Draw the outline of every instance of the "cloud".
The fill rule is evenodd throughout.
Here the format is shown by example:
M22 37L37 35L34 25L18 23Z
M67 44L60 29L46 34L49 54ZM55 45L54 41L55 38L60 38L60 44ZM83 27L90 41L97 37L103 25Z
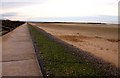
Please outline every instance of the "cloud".
M6 13L0 14L2 17L10 17L15 16L19 13L11 12L10 13Z
M25 20L33 18L33 21L35 17L36 19L39 17L43 18L47 18L45 19L38 19L39 20L45 20L43 21L50 20L56 20L60 21L59 20L63 21L68 19L72 21L76 21L76 19L80 19L75 17L88 16L93 16L97 19L99 20L99 18L96 18L97 15L102 15L117 16L118 14L118 8L117 10L118 6L116 5L118 2L118 0L4 0L2 3L3 7L3 11L2 13L19 13L12 16L12 14L11 14L10 18L7 14L7 17L9 17L9 19L13 19L15 20L19 19L20 20ZM59 19L56 17L64 17L60 19ZM110 19L117 20L112 17L112 18L109 19L112 20ZM71 17L69 18L63 18L65 17ZM88 18L84 18L85 21ZM100 19L102 20L104 20L105 19ZM91 19L93 18L91 17L90 17Z
M1 1L0 6L2 6L2 9L8 9L13 8L17 8L26 6L38 4L41 4L47 1L48 0L3 0L5 1Z
M42 2L47 0L2 0L2 2Z
M22 7L34 4L30 2L2 2L2 4L0 4L1 5L3 10L6 9L17 8L22 6Z

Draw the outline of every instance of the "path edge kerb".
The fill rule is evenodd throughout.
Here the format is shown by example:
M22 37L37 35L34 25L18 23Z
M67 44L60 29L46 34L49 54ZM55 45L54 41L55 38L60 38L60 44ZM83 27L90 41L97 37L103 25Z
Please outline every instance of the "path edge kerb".
M37 59L36 60L39 68L42 74L42 76L40 77L46 78L45 71L44 71L42 59L39 57L39 46L38 48L36 44L35 43L37 42L35 42L33 37L31 33L29 28L29 24L27 24L28 26L28 30L31 38L31 42L32 41L35 54L35 55Z
M82 58L83 60L91 62L95 68L100 69L104 69L104 71L105 71L107 76L119 76L119 74L120 68L118 68L114 65L96 56L90 53L91 52L84 51L78 48L77 47L65 42L66 41L61 40L54 36L42 29L37 27L37 26L29 24L27 24L33 27L38 31L44 35L48 38L54 41L62 46L66 49L73 54L73 52L76 57L82 56ZM35 48L37 49L36 46Z

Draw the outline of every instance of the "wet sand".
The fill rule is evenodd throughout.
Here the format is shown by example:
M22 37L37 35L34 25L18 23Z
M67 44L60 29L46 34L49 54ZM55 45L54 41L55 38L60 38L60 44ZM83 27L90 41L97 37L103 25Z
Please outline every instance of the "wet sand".
M72 23L74 24L66 23L32 23L32 24L37 26L43 29L49 33L61 39L66 42L75 46L83 50L91 53L98 57L99 57L117 66L118 68L118 43L120 40L118 38L118 29L117 25L99 24L78 24Z

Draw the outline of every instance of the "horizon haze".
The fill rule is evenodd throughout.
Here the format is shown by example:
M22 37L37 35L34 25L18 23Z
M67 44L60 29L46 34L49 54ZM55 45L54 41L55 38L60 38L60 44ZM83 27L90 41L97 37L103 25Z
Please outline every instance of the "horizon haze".
M93 22L108 23L112 23L117 24L118 22L118 4L119 0L91 0L93 1L87 0L34 0L36 1L32 0L3 0L2 1L0 5L1 6L0 11L1 11L0 15L0 19L7 19L14 20L29 21L52 22Z

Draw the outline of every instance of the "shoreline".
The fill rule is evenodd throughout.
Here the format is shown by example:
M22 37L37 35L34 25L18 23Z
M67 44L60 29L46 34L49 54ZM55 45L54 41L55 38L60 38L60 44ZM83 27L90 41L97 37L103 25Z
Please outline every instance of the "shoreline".
M29 21L27 22L36 23L55 23L59 24L57 23L66 24L98 24L101 25L99 24L106 25L120 25L117 23L109 23L97 22L41 22L33 21Z

